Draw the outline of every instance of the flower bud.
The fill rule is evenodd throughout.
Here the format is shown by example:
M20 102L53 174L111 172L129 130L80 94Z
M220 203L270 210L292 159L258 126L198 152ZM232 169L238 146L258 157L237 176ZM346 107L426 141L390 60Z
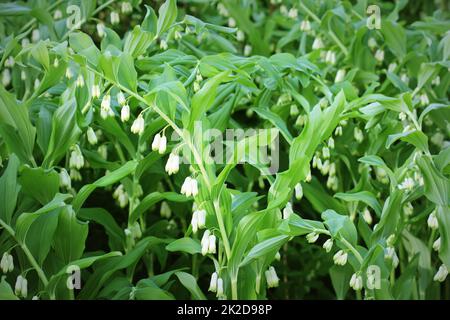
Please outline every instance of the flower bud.
M139 114L139 115L134 121L131 127L131 132L135 134L142 135L142 134L144 131L145 126L145 122L143 117L142 114Z
M121 121L123 122L127 122L129 120L130 116L130 108L128 104L126 104L122 107L121 112Z
M326 240L324 244L323 243L323 248L325 249L327 253L330 252L333 246L333 241L330 237L330 239Z
M96 135L94 131L91 127L88 127L87 132L87 136L88 142L92 145L93 145L97 144L98 140Z
M217 292L217 288L218 276L217 272L214 272L211 276L210 285L208 291L213 292Z

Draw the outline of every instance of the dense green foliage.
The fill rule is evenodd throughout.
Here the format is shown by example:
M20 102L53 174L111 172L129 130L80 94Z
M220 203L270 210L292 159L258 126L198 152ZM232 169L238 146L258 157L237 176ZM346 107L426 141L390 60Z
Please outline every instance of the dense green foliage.
M450 21L447 1L374 1L302 0L149 1L38 0L0 3L0 244L1 266L0 299L347 299L450 299L450 287L447 275L450 264L450 124L449 93ZM213 128L215 133L252 132L236 142L220 140L222 151L211 148L213 138L204 133ZM270 157L261 156L262 149L271 149ZM216 161L221 151L227 161Z

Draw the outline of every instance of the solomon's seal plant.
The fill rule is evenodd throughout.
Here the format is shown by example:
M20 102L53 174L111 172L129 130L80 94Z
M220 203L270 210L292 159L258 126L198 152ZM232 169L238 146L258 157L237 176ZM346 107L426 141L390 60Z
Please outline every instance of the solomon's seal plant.
M366 1L291 1L287 0L151 1L151 7L138 0L56 1L1 2L0 6L0 246L0 299L245 299L288 298L357 299L426 299L449 298L447 273L450 267L450 227L449 68L450 44L448 4L444 1L379 1L370 7Z

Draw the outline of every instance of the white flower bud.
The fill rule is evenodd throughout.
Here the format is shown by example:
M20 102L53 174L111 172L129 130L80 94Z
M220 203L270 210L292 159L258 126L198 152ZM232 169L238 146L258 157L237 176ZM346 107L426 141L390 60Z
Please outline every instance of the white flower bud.
M394 73L397 67L397 65L394 61L393 63L390 63L388 67L388 72Z
M69 160L69 164L70 168L75 168L79 170L80 169L84 166L84 158L78 145L75 145L72 150L71 155Z
M359 127L355 127L354 130L354 137L357 142L360 143L362 142L364 138L363 133Z
M442 264L439 268L433 279L435 281L444 282L448 274L448 270L445 264Z
M222 278L218 278L217 283L217 297L219 298L223 298L225 297L224 293L223 280Z
M166 164L165 168L166 172L170 175L177 173L179 170L179 165L180 159L178 155L173 153L170 153L169 158Z
M121 121L123 122L127 122L129 120L130 116L130 108L128 104L126 104L122 107L121 112Z
M32 37L31 35L32 42L36 43L37 42L40 40L40 33L39 29L34 29L32 32Z
M201 252L204 257L207 253L208 255L209 247L209 238L211 234L209 230L205 230L205 231L201 240Z
M421 106L427 106L430 102L427 94L426 93L422 93L419 98Z
M312 48L314 50L318 50L324 48L324 45L322 39L319 37L318 37L313 41Z
M392 261L392 266L393 264L394 269L397 268L398 264L399 264L399 260L394 247L390 246L389 246L385 249L385 253L384 256L386 260L388 260Z
M441 238L439 237L438 239L433 242L433 250L438 252L440 251L441 243Z
M15 292L16 296L21 296L22 292L22 283L23 277L20 275L19 275L16 280L15 287Z
M120 23L120 17L118 13L114 11L113 10L110 14L110 18L112 26L113 25L115 25Z
M333 256L333 260L336 265L344 266L347 262L348 254L342 250L340 250Z
M373 50L376 46L377 48L377 43L375 39L371 37L370 39L369 37L368 44L369 48Z
M198 222L198 228L200 229L205 227L206 225L206 210L202 209L204 210L201 210L197 211Z
M276 287L279 285L279 279L273 266L271 266L265 273L267 283L267 287L269 288Z
M56 9L53 16L54 20L58 20L62 18L62 14L61 10L57 9Z
M290 107L290 116L295 117L299 114L299 110L296 104L292 104Z
M301 22L300 29L301 31L306 32L310 31L311 30L311 26L309 20L304 20Z
M361 276L354 273L352 276L349 284L351 288L352 288L356 291L358 291L362 289L363 285L363 281Z
M209 240L208 253L215 254L216 252L216 236L212 235L210 235L209 238Z
M250 55L252 51L252 46L248 44L247 43L244 47L244 56L250 56Z
M368 208L366 207L363 212L363 218L365 222L369 225L371 225L373 221L371 214Z
M427 224L429 228L434 230L438 229L439 225L436 215L433 211L429 216L427 220Z
M159 150L159 148L161 137L159 133L155 135L152 143L152 150L155 151Z
M301 200L303 196L303 189L301 183L297 183L294 188L295 193L295 197L297 200Z
M100 89L100 87L101 86L93 84L91 90L91 94L93 98L99 98L101 94Z
M315 233L316 232L311 232L306 235L306 240L307 238L308 243L315 243L319 237L319 234Z
M380 62L383 62L384 58L384 51L380 49L378 49L375 53L375 58L378 62L382 63Z
M11 83L11 74L9 69L5 68L2 73L2 84L5 88L6 87Z
M208 291L213 292L217 292L217 288L218 276L217 272L214 272L211 276L210 285Z
M165 135L162 135L160 140L159 143L158 153L160 154L164 154L166 150L167 144L167 139Z
M242 30L238 30L236 35L237 41L241 42L245 40L245 35L243 31Z
M166 50L168 49L168 45L166 41L163 39L161 39L160 43L160 47L162 50Z
M326 251L328 253L330 252L333 246L333 241L330 237L330 239L326 240L324 244L323 243L323 247Z
M127 14L132 12L133 10L133 8L130 2L126 1L123 1L121 5L121 11L123 14Z
M139 114L139 115L134 121L131 127L131 131L132 133L142 135L142 134L144 131L145 126L145 122L143 117L142 114Z
M98 140L96 135L94 131L91 127L88 127L87 132L86 131L88 142L92 145L93 145L97 144Z
M71 180L76 181L81 181L82 179L82 177L79 171L75 169L71 168L70 171L70 176Z
M199 228L198 223L198 211L194 211L192 217L191 222L192 230L194 234L197 233L197 232Z
M346 74L346 71L343 69L339 69L336 74L335 79L335 81L333 82L337 83L343 81Z
M298 10L295 8L291 8L288 12L288 17L292 19L296 19L298 16ZM306 20L302 21L302 24L304 21Z
M65 168L62 168L60 173L59 176L60 183L60 187L64 187L68 189L72 188L71 187L71 179L68 173Z
M98 23L96 26L98 36L101 38L103 38L105 35L105 25L102 23Z
M79 87L83 87L84 85L84 79L82 75L80 74L79 74L76 80L76 86Z
M274 259L278 261L282 260L281 259L281 256L279 252L279 250L275 255Z
M170 218L172 213L171 210L171 209L166 201L164 201L161 203L160 212L161 217L169 219Z
M231 29L232 28L236 27L236 22L234 18L230 17L228 20L228 25Z

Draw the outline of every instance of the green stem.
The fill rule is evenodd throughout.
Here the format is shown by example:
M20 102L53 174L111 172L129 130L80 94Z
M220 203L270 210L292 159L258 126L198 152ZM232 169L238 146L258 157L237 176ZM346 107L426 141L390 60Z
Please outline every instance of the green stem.
M45 274L31 253L28 247L18 239L16 237L15 231L5 222L1 219L0 220L0 225L14 238L21 248L27 257L34 270L36 271L44 286L48 286L48 280Z

